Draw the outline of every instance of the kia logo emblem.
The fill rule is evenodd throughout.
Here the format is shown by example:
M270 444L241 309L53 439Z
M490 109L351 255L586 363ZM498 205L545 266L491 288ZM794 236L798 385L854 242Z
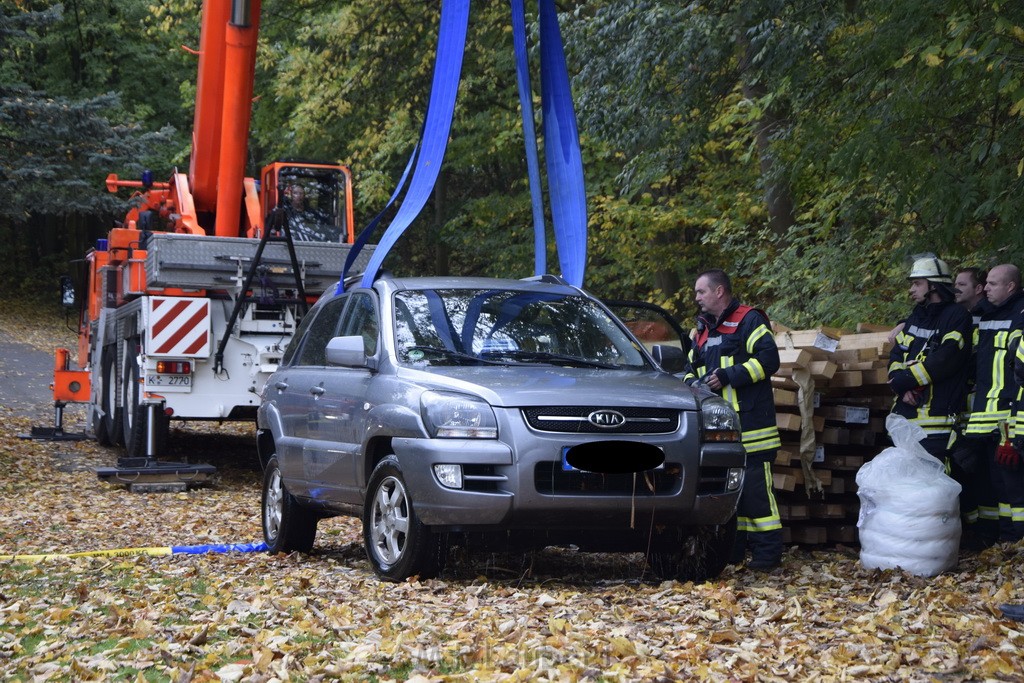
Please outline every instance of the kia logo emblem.
M614 410L605 409L591 412L586 419L592 424L601 428L612 428L622 426L625 422L625 416L621 413Z

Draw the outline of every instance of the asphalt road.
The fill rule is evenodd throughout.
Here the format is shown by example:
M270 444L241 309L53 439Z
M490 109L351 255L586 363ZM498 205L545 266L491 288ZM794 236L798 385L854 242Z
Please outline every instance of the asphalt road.
M35 347L11 340L0 332L0 416L28 417L33 427L53 427L55 418L54 405L50 384L53 378L54 356ZM253 430L250 423L187 423L173 422L166 460L212 463L221 471L229 470L243 477L250 478L260 470L255 453ZM85 431L87 409L84 404L68 404L64 410L63 428L66 434L78 434ZM113 464L122 449L110 448L109 464ZM61 449L70 453L76 450L71 443Z
M3 405L17 415L39 419L35 424L52 426L53 418L53 401L50 385L53 377L54 365L54 356L26 344L0 339L0 393L3 397ZM69 406L66 410L65 429L73 428L68 421L77 412L74 407Z

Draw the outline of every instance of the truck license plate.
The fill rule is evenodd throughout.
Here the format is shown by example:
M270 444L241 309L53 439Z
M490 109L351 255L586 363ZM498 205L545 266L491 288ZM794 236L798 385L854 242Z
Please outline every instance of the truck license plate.
M191 376L187 375L169 375L152 374L147 375L145 385L150 386L187 387L191 386Z

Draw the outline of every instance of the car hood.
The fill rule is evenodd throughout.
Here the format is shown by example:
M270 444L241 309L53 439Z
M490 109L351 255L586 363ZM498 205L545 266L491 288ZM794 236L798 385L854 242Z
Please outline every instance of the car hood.
M448 390L478 395L493 406L518 407L545 405L587 405L667 407L695 410L699 402L698 394L678 378L659 371L607 370L518 365L514 366L433 367L429 371L401 368L398 372L399 377L421 384L426 388Z

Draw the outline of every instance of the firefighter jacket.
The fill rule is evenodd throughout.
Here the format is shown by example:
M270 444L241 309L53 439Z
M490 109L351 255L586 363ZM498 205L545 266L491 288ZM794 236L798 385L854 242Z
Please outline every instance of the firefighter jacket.
M905 322L904 328L897 336L889 358L889 383L896 396L892 411L920 425L929 436L948 435L964 405L970 366L973 333L971 314L963 307L953 301L918 304ZM910 390L916 395L916 405L905 402L902 398Z
M970 313L972 317L972 345L967 384L966 400L962 412L969 413L973 404L974 388L977 371L977 351L979 340L979 327L982 316L993 308L991 304L986 298L982 298L978 304L971 309Z
M1024 344L1019 344L1020 338L1018 336L1018 342L1015 354L1014 375L1018 390L1016 395L1014 415L1011 427L1012 436L1019 437L1024 436L1024 416L1021 415L1022 404L1024 404ZM1024 310L1021 315L1021 324L1024 324ZM1021 334L1021 329L1019 326L1016 331Z
M1011 423L1012 412L1018 389L1013 373L1016 352L1021 337L1022 309L1024 305L1024 293L1018 292L1006 301L983 314L978 324L978 342L976 350L976 369L974 395L969 421L964 433L971 435L984 435L998 432L1000 422Z
M722 383L722 395L739 414L744 448L749 453L776 450L781 446L777 425L770 377L780 366L778 349L765 314L734 299L718 319L702 316L698 318L698 335L689 355L689 362L684 373L684 381L691 385L714 373Z

